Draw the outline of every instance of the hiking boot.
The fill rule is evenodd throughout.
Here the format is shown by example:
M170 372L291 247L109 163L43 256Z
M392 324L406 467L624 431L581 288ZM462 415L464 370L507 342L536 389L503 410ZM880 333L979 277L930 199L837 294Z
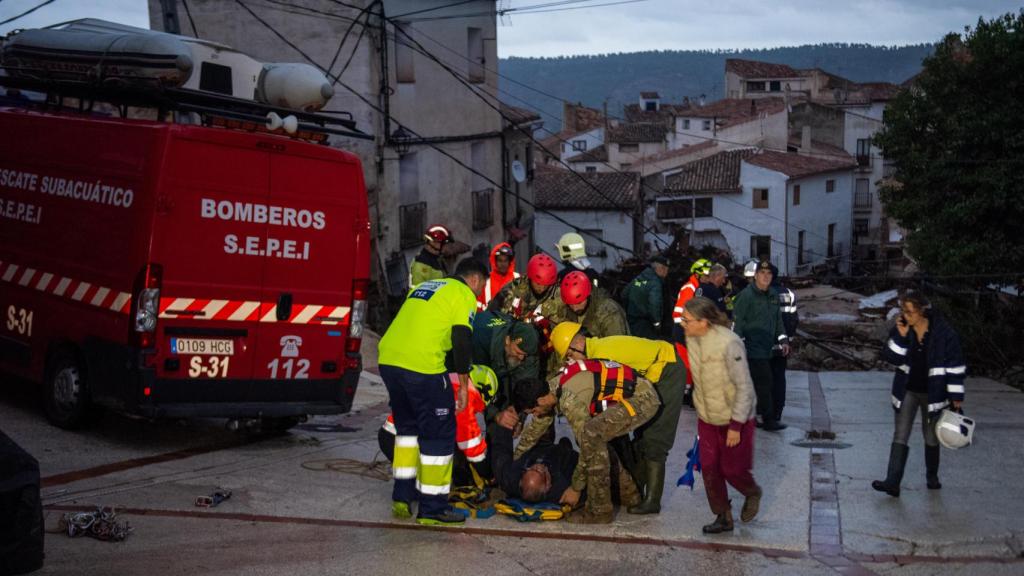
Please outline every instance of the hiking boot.
M908 446L897 443L892 443L886 479L881 481L872 481L872 488L878 491L887 493L891 496L898 498L900 495L900 487L909 451Z
M417 517L416 522L421 525L434 526L451 526L464 524L465 520L465 516L453 510L449 509L437 515L425 515L421 514Z
M724 532L732 531L734 527L731 510L718 515L713 523L703 526L702 529L703 533L708 534L718 534Z
M567 517L567 522L575 524L607 524L612 523L615 514L610 510L605 513L595 513L588 509L584 509L573 512Z
M392 506L392 517L398 519L408 519L412 517L412 515L409 503L400 501L393 501Z
M745 523L752 521L755 518L759 511L760 502L763 492L761 488L757 487L756 492L746 497L744 504L741 510L741 521Z

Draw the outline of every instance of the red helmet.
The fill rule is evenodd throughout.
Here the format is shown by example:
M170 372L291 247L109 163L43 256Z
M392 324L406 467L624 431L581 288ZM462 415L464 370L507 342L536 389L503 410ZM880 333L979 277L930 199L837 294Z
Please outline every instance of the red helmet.
M452 236L449 230L445 226L439 225L435 225L428 228L424 235L425 241L436 241L443 245L452 242Z
M590 279L583 271L573 271L566 275L561 284L561 297L564 303L568 305L574 305L582 303L588 298L592 291Z
M527 277L532 281L542 286L553 286L557 281L557 267L555 262L552 258L545 254L536 254L529 260L527 270Z

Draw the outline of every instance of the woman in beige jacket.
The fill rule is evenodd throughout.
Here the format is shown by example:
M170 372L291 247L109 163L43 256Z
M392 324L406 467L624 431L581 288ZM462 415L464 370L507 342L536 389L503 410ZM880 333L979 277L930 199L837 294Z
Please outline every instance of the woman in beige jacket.
M694 382L693 401L698 417L699 453L704 484L711 509L716 516L715 522L702 527L705 533L714 534L733 530L733 520L726 482L746 497L741 513L741 520L748 523L757 515L762 491L752 476L755 403L756 396L748 369L744 344L728 327L728 320L711 299L696 297L686 303L681 318L686 337L690 368Z

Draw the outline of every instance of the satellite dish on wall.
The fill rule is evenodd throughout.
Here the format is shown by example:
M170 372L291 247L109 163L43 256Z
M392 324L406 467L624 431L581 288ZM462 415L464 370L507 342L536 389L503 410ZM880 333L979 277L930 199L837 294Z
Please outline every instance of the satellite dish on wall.
M514 160L511 166L513 178L516 180L514 181L521 183L525 181L527 176L525 167L523 165L519 160Z

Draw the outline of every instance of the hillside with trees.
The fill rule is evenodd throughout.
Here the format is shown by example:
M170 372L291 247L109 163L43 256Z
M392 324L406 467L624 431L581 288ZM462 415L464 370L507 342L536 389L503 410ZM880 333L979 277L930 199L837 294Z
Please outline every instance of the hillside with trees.
M854 81L884 81L900 83L919 72L924 58L933 52L934 46L930 44L894 47L842 44L822 44L754 50L692 51L662 51L540 58L511 57L500 61L502 97L510 104L542 111L548 128L556 129L560 122L561 108L560 102L515 83L521 83L559 97L600 109L606 99L612 116L620 114L623 104L636 102L639 91L658 91L665 101L679 102L684 97L696 98L704 93L709 101L724 97L724 67L726 58L739 58L786 64L796 68L819 68Z

